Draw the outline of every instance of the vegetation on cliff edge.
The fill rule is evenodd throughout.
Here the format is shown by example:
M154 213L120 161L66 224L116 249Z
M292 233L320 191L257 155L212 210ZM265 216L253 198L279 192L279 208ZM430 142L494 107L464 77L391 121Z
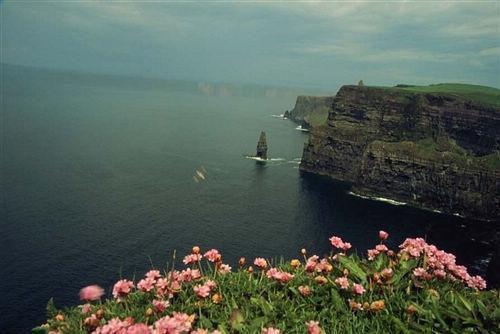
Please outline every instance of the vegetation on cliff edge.
M329 238L334 250L322 259L315 255L310 256L305 249L301 250L301 259L274 262L258 257L249 265L241 257L236 271L223 262L222 256L215 248L203 253L197 246L182 260L187 267L178 271L174 262L163 273L153 268L138 282L121 279L114 285L111 298L102 301L103 289L95 285L82 288L79 296L86 304L59 310L50 302L47 309L48 317L47 323L34 329L33 333L159 334L180 333L260 333L269 334L292 333L420 333L497 333L500 329L500 299L498 290L482 291L487 285L481 277L469 275L466 268L456 264L454 256L426 243L422 238L406 239L397 252L388 249L385 244L388 234L380 230L378 243L363 259L354 254L347 254L352 245L337 237Z

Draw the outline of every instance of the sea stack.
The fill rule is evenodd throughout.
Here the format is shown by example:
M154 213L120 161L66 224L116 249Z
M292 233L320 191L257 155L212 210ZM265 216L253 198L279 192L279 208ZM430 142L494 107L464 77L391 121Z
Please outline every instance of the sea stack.
M264 131L262 131L260 135L259 140L257 145L256 156L262 159L267 160L267 151L268 147L267 146L266 135Z

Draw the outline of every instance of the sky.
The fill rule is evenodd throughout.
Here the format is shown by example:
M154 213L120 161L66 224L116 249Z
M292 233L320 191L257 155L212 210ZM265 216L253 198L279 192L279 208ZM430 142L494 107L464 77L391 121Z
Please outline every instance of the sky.
M202 3L179 1L16 1L0 2L1 28L1 62L49 68L68 69L86 72L134 75L179 79L336 89L339 85L357 83L361 78L366 85L425 84L444 82L462 82L500 87L500 1L327 1L242 1L238 2L208 1Z

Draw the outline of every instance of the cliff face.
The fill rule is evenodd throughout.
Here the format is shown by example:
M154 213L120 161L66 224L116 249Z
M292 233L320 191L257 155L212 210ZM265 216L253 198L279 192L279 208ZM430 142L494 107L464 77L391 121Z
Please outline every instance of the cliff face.
M343 86L333 100L326 124L312 129L309 140L305 145L300 169L304 171L321 174L352 183L354 191L361 194L386 197L431 209L487 220L496 220L500 218L500 108L473 102L455 95L438 93L418 93L395 88L383 88Z
M304 126L309 128L325 124L327 120L327 117L332 105L333 101L333 97L300 96L298 96L296 102L295 107L289 112L288 117L292 120Z

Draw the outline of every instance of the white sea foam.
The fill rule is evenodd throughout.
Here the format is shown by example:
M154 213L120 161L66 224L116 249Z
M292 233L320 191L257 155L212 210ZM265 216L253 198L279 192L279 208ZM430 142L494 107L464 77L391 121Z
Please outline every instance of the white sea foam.
M295 128L295 129L300 131L309 132L309 129L305 128L304 128L300 125Z
M404 202L400 202L392 199L382 197L368 196L357 194L351 191L349 191L348 194L354 196L359 197L365 199L369 199L384 202L389 203L389 204L398 206L402 205L406 205L408 204Z
M280 114L278 115L275 114L271 115L271 117L278 118L284 118L284 114Z

